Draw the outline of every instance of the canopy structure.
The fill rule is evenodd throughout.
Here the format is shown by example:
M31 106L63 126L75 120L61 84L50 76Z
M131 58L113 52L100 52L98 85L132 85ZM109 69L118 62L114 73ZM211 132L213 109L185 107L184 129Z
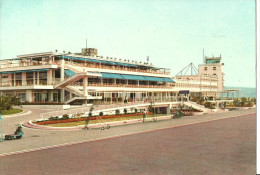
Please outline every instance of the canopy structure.
M133 80L141 80L146 81L147 80L144 76L132 75L127 75L123 74L125 75L122 74L121 75L124 79Z
M74 76L76 73L75 72L68 69L65 69L65 74L68 76Z
M26 70L14 71L0 72L0 74L9 74L16 73L29 72L44 72L50 70L48 69L34 69L32 70Z
M134 75L124 74L107 73L100 73L102 74L102 78L106 78L121 79L132 80L149 81L164 82L168 82L173 83L174 81L170 78L155 77L147 76Z

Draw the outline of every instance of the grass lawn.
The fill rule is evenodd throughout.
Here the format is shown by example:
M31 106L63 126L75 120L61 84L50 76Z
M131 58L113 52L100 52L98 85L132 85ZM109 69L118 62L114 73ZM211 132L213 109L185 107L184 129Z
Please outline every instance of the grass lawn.
M45 126L60 127L71 127L75 126L84 125L86 124L86 121L79 121L77 122L60 123L54 124L45 125ZM103 122L122 121L123 120L142 119L144 117L141 115L139 116L125 117L115 118L103 119ZM158 114L156 115L147 115L147 119L149 117L155 117L164 116L167 114ZM90 124L103 123L99 120L90 120L89 123Z
M13 109L11 110L2 110L1 113L3 115L9 115L19 113L24 111L20 109Z

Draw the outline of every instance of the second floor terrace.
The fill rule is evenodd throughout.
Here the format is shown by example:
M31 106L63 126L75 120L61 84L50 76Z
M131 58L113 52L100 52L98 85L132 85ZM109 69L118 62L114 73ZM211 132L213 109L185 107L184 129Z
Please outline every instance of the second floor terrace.
M55 52L45 52L47 53L30 54L26 55L18 56L18 58L0 61L0 71L9 71L15 68L19 68L23 69L25 67L32 67L44 65L53 65L62 66L62 60L64 60L64 64L66 64L83 67L88 68L92 68L105 69L125 71L131 72L135 72L148 73L166 75L170 75L170 70L165 68L157 68L150 64L146 63L131 62L128 60L117 60L114 58L106 58L95 56L88 56L69 54L63 54Z

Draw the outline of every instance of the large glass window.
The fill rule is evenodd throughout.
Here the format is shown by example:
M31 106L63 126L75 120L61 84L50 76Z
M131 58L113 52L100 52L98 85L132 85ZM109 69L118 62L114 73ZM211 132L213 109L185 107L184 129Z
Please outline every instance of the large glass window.
M28 72L27 71L26 76L27 85L33 85L33 72Z
M16 83L15 81L16 84L14 85L19 86L23 85L22 84L22 73L16 73L15 76Z
M206 62L208 64L220 63L220 60L218 59L207 59Z
M39 75L40 85L47 85L47 72L39 72Z

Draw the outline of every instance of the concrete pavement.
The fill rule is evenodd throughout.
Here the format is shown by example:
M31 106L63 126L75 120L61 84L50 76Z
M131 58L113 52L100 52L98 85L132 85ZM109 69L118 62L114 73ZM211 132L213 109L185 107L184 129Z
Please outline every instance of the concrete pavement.
M193 117L186 117L181 119L130 125L116 127L106 131L96 130L83 131L63 132L67 134L66 140L75 133L80 137L84 135L89 136L94 134L97 138L115 137L114 139L104 139L97 141L88 141L65 146L58 146L54 148L0 157L0 174L66 174L139 174L173 174L177 175L188 174L210 174L214 175L225 174L255 174L256 142L256 115L247 113L255 113L255 109L246 111L232 112ZM28 140L32 144L33 138L40 138L47 142L46 137L28 137L21 140L0 143L2 148L3 144L9 143L22 144L23 140ZM126 136L120 137L116 137L116 132L122 132L125 131ZM179 127L172 127L176 122ZM135 133L139 130L140 134L130 134ZM167 130L161 128L168 126ZM197 120L197 124L188 124L196 122Z
M156 122L150 122L120 126L116 126L102 131L99 129L84 130L70 131L60 131L42 130L26 128L23 128L24 134L23 138L19 140L11 141L0 142L1 147L0 151L0 155L6 153L21 151L50 146L55 145L67 144L67 143L87 141L128 134L146 131L163 128L180 126L195 123L197 123L226 118L234 117L245 114L254 113L256 112L256 109L251 109L249 110L228 112L222 113L207 114L199 116L184 117L180 119L160 121ZM32 110L31 114L27 116L22 116L15 118L9 118L3 119L5 133L13 133L15 129L15 124L18 122L22 123L26 121L35 119L38 115L38 109L36 110Z

